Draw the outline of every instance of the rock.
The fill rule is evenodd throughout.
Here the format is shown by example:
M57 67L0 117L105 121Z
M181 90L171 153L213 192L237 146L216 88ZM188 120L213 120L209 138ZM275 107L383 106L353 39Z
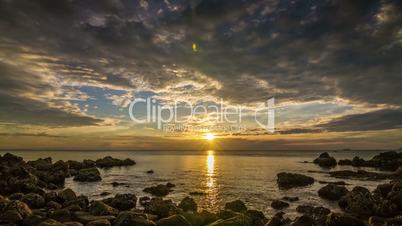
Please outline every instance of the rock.
M149 193L155 196L165 196L169 194L172 190L171 189L172 186L168 184L164 185L162 184L158 184L160 185L148 187L142 190L145 191L143 192Z
M24 195L21 199L21 201L27 204L30 208L35 209L44 207L45 203L45 199L40 195L38 194L31 193Z
M9 166L13 166L19 163L23 162L23 158L12 154L11 153L7 153L2 156L0 156L0 163L1 163L5 164Z
M312 162L316 164L317 164L322 167L332 167L337 165L337 162L335 158L330 156L327 152L324 152L317 158Z
M37 169L38 170L50 170L52 167L52 159L50 158L46 158L44 159L40 158L40 159L33 161L28 161L27 164Z
M181 215L174 215L169 217L161 219L158 221L156 223L157 226L179 226L177 225L184 226L193 226Z
M58 210L56 209L61 209L62 207L62 205L54 201L48 201L50 202L46 203L45 207L49 209Z
M271 207L274 209L279 210L289 207L289 204L286 202L284 202L280 200L273 200L271 204Z
M63 205L64 207L68 208L72 211L75 211L81 209L86 209L88 207L89 203L88 197L84 196L78 196L77 199L69 201L64 202Z
M184 210L185 211L190 211L197 212L197 204L194 200L194 199L189 197L185 197L180 203L178 207Z
M336 185L334 184L329 184L319 189L318 194L321 198L327 199L329 200L336 201L340 199L340 198L348 193L348 191L345 187Z
M314 210L314 207L313 206L305 205L299 205L298 207L297 205L296 211L303 214L308 215L312 215Z
M139 203L143 206L144 206L152 199L150 197L146 196L142 197L139 198Z
M86 226L111 226L111 224L108 220L104 219L102 219L93 221L87 223Z
M201 196L206 195L206 193L202 191L192 191L194 192L189 192L190 195L195 196Z
M277 175L277 182L280 188L290 188L302 186L306 186L314 183L314 178L307 176L299 174L293 173L288 173L282 172Z
M57 192L57 197L63 202L67 202L72 201L77 199L77 196L75 192L71 189L68 188L63 190L58 193Z
M61 209L53 211L48 214L49 218L54 219L54 220L62 222L71 221L71 214L69 210L65 209Z
M283 200L291 202L299 201L299 198L297 197L290 197L286 196L282 198Z
M123 211L122 213L121 211L114 222L114 226L155 226L155 223L133 212L127 211Z
M101 159L96 160L96 166L102 168L106 168L118 166L131 166L136 164L136 162L128 158L124 160L121 160L110 157L112 156L108 156Z
M121 211L129 210L136 207L137 198L135 195L131 194L116 194L114 198L110 198L103 200L104 203L108 205Z
M89 222L94 221L105 219L110 221L111 223L117 217L113 216L94 216L88 213L89 212L79 211L75 211L72 215L73 219L80 222L85 224Z
M66 225L62 223L52 219L48 219L46 220L41 222L38 226L64 226Z
M284 220L283 215L283 214L284 213L280 212L276 214L264 225L267 226L280 226L284 225L285 218Z
M345 160L340 160L338 161L338 165L352 165L352 161L351 160L343 159Z
M107 196L111 194L110 192L103 192L99 195L102 196Z
M42 222L46 220L47 219L43 216L35 214L33 214L27 217L23 220L22 225L27 226L38 225Z
M20 221L24 219L23 218L19 212L15 210L9 210L2 212L0 215L0 222L15 223Z
M301 216L296 218L295 221L290 225L293 226L314 226L315 224L314 220L309 216L303 215Z
M114 187L126 185L124 186L130 186L126 183L113 182L110 184Z
M345 215L341 214L331 213L330 216L329 214L325 223L326 226L340 226L344 225L351 226L365 226L365 224L360 220L354 217L349 215Z
M89 211L92 215L96 216L109 215L116 215L118 214L118 210L106 204L101 201L94 201L89 207Z
M247 210L245 214L247 216L250 218L253 226L263 226L267 221L267 219L263 213L263 212L255 210Z
M62 223L66 226L83 226L83 224L79 222L64 222Z
M209 226L252 226L252 221L249 217L242 214L240 214L236 216L228 219L222 219L214 222L208 225Z
M94 167L90 168L88 168L79 170L77 174L74 178L75 181L87 182L91 182L98 181L102 180L100 173L98 169Z
M3 211L7 212L8 211L15 211L20 214L22 218L24 218L32 214L32 211L26 203L17 200L13 200L9 202Z
M149 174L153 174L155 172L153 170L149 170L145 173Z
M227 210L231 210L237 212L243 212L247 211L247 208L245 204L240 200L236 200L231 202L226 203L224 208Z
M10 195L9 194L8 199L13 200L19 200L23 198L24 197L24 193L15 193Z
M375 201L370 193L366 188L357 186L357 187L353 188L353 190L349 192L339 200L338 204L341 209L347 213L356 214L360 216L365 216L369 217L370 216L374 213L375 205L374 201Z
M144 207L144 212L147 213L154 214L160 217L161 218L167 217L175 214L179 211L178 210L176 206L172 201L173 200L164 200L160 198L152 198Z

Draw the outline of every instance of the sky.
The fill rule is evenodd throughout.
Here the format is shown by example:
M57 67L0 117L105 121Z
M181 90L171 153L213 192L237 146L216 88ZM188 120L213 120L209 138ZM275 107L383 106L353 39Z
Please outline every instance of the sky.
M191 149L252 150L397 149L402 147L402 1L390 0L163 0L0 0L0 149L127 150L186 150ZM223 103L226 107L244 107L244 120L240 123L219 123L209 119L215 112L209 112L189 118L185 112L177 115L188 120L183 125L201 129L170 132L162 130L153 122L138 123L130 119L130 103L137 98L153 98L156 106L172 105L176 101L205 106ZM255 122L255 118L265 119L264 111L254 114L271 97L275 97L275 133L269 132ZM146 104L139 104L134 112L137 118L146 119ZM218 126L241 125L239 131L219 131ZM204 140L205 133L214 133L214 141Z

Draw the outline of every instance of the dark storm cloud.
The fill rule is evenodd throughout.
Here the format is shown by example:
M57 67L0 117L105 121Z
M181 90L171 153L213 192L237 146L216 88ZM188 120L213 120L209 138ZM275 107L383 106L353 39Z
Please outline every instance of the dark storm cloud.
M320 127L328 131L340 132L351 131L364 131L377 130L398 129L402 128L402 109L395 109L391 110L385 109L387 110L382 110L365 113L348 115L332 120L328 123L317 125L317 127Z
M35 125L60 126L73 126L96 125L102 122L102 120L76 113L64 109L53 107L46 102L39 100L38 97L48 96L48 98L54 98L54 88L48 84L39 77L13 67L0 63L0 122L17 123L21 123Z
M329 100L340 97L353 101L372 104L402 105L402 28L402 5L400 1L348 0L315 0L311 1L297 0L290 1L268 0L249 1L239 0L158 1L92 0L79 1L75 0L27 0L13 1L1 0L0 5L0 50L16 54L22 51L14 46L43 51L47 56L56 57L58 61L50 66L59 80L85 83L89 85L118 87L122 89L136 89L141 81L146 82L150 88L160 89L182 80L180 75L166 71L162 66L175 64L179 67L200 72L220 82L221 89L208 90L209 94L225 98L237 103L253 103L274 96L280 101L296 101ZM195 54L191 49L191 43L198 43L199 51ZM5 80L12 75L2 74Z

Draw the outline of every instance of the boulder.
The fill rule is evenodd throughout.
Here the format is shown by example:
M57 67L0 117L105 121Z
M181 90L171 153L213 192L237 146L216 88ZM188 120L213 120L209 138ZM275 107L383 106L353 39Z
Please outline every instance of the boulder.
M301 216L296 218L292 224L290 225L293 226L314 226L315 224L314 220L309 216L303 215Z
M252 221L248 216L241 214L240 214L228 219L221 219L214 222L208 225L209 226L252 226Z
M302 186L306 186L314 183L314 178L307 176L301 174L291 173L282 172L282 173L277 174L277 182L280 188L290 188Z
M0 214L0 222L15 223L20 221L24 219L23 218L19 212L15 210L7 210L1 213Z
M165 184L159 184L159 185L148 187L142 190L145 191L143 192L149 193L155 196L159 196L159 197L168 195L172 190L171 191L172 186L168 184L164 185Z
M286 202L279 200L273 200L271 204L271 206L272 208L277 210L281 210L285 208L289 207L289 204Z
M129 210L136 207L137 197L133 194L116 194L115 197L111 198L104 199L103 202L108 205L112 207L121 211Z
M30 208L35 209L41 208L44 207L45 203L45 200L41 195L33 193L31 193L24 195L21 199L21 201L27 204Z
M57 197L63 202L67 202L72 201L77 199L77 195L76 194L72 189L68 188L66 189L65 189L57 193Z
M27 204L21 201L17 200L11 200L3 210L4 212L11 211L15 211L20 214L22 218L24 218L32 214L32 211Z
M144 212L147 213L154 214L161 218L168 217L177 213L178 211L177 206L171 201L173 200L164 200L161 198L152 198L144 207Z
M231 202L226 203L224 208L227 210L231 210L235 212L243 212L247 211L247 208L245 204L240 200L236 200Z
M312 162L316 164L317 164L322 167L332 167L337 165L337 162L335 158L331 156L326 152L324 152L317 158Z
M118 210L106 204L101 201L94 201L89 207L89 211L92 215L96 216L109 215L116 215L118 214Z
M114 222L114 226L155 226L155 223L151 221L140 215L130 211L122 211L124 212L120 212Z
M330 216L329 214L325 223L326 226L340 226L344 225L351 226L365 226L365 224L359 219L350 215L339 214L335 213L331 213Z
M66 226L83 226L83 224L79 222L76 222L73 221L69 222L64 222L62 223Z
M91 182L98 181L102 180L99 170L95 167L91 167L93 168L87 168L79 170L77 174L74 178L75 181L87 182Z
M118 166L131 166L136 164L136 162L135 161L128 158L124 160L117 159L110 156L108 156L101 159L96 160L96 166L102 168L106 168Z
M49 218L62 222L71 221L72 219L71 212L67 209L58 209L60 210L55 210L48 213Z
M77 221L85 224L90 222L104 219L108 220L111 222L115 220L117 218L114 216L94 216L87 212L81 211L76 211L72 214L72 218Z
M299 197L290 197L286 196L281 199L289 202L294 202L299 201Z
M344 186L340 186L333 184L327 184L327 185L319 189L318 194L321 198L327 199L329 200L336 201L348 193L348 191Z
M64 226L66 225L62 223L52 219L48 219L46 220L41 222L38 226Z
M49 156L49 158L43 158L45 159L39 158L38 160L32 161L28 161L27 164L37 169L38 170L50 170L52 167L52 160Z
M175 215L165 218L163 218L157 221L156 224L158 226L179 226L177 225L184 226L192 226L190 222L189 222L181 215Z
M92 221L87 223L86 226L111 226L111 222L110 224L109 220L103 219L98 220Z
M362 187L356 186L353 190L349 192L339 200L338 204L341 209L346 212L352 214L356 214L360 216L365 216L369 217L370 216L375 212L375 201L370 192L366 188Z
M197 204L194 200L193 198L189 197L185 197L180 203L178 206L180 208L185 211L190 211L197 212Z

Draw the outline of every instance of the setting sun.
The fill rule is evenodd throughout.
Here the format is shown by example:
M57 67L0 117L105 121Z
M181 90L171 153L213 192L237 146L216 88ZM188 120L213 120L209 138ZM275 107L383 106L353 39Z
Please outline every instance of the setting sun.
M206 140L211 141L215 139L215 135L212 133L206 133L208 134L204 134L206 135L204 136Z

